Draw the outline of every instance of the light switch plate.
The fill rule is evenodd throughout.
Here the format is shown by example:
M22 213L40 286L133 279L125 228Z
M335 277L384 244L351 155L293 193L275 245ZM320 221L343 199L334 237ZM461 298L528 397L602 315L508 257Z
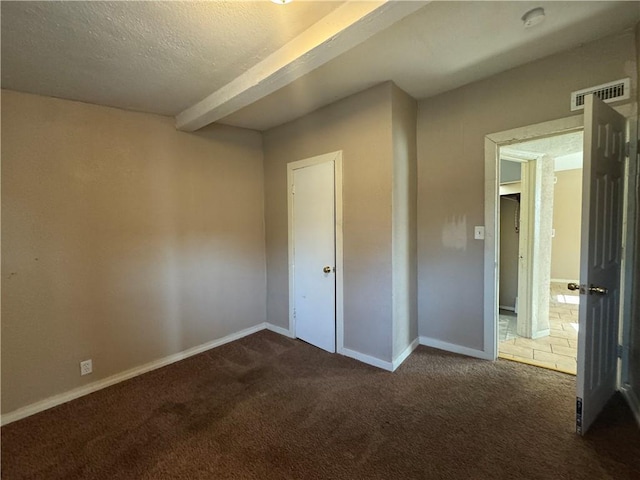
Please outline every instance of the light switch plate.
M474 229L474 239L480 240L484 240L485 238L485 227L483 226L475 226Z

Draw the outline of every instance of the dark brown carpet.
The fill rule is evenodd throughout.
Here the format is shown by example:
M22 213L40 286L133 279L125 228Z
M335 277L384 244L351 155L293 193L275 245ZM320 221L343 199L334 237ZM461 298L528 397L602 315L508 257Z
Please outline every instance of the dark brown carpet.
M497 479L640 479L640 432L622 398L615 397L588 436L582 439L573 434L574 377L508 361L486 362L420 347L393 375L338 355L331 355L306 344L265 331L139 377L2 428L2 479L27 479Z

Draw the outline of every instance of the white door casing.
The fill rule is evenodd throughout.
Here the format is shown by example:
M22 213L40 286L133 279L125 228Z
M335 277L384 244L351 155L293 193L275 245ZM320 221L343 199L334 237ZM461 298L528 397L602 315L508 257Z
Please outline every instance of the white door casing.
M288 164L289 202L289 274L290 296L290 324L294 336L332 353L336 351L336 332L338 332L338 350L342 344L342 303L341 206L338 201L341 197L341 151Z
M521 194L518 253L518 294L517 331L518 335L530 338L530 322L532 302L532 265L534 257L533 243L532 239L535 231L535 212L536 166L537 160L530 160L521 163Z
M625 139L626 119L593 95L586 96L585 106L582 227L580 282L581 303L579 311L576 423L576 433L584 434L617 388L617 352L621 295L620 284L622 253L622 230L625 154Z
M497 320L498 310L498 283L499 262L498 251L499 243L497 238L498 226L497 220L498 208L497 195L499 179L499 149L504 146L546 136L573 132L582 128L584 124L583 114L564 118L490 134L485 137L485 223L486 229L484 273L485 300L484 305L484 348L481 357L495 360L497 356L498 332ZM633 291L633 285L631 274L628 278L624 278L621 293L622 320L627 329L620 329L623 339L623 344L628 342L629 329L631 308L625 307L629 302ZM635 125L635 118L637 114L637 105L629 103L614 107L614 110L621 114L631 125ZM633 254L632 248L623 248L623 261L627 269L631 269ZM637 184L634 177L626 173L625 185L626 191L635 191ZM628 391L622 389L640 420L640 402L631 400ZM629 245L633 245L633 232L629 230L625 239ZM622 365L622 383L625 379L625 356L623 352ZM635 157L635 139L630 145L630 153ZM622 214L624 218L629 216L626 209ZM630 138L634 138L632 130ZM583 421L583 434L585 430Z
M546 155L541 155L522 164L521 171L522 192L521 197L521 216L519 242L518 297L518 307L517 334L526 338L538 338L548 336L550 332L549 317L549 289L550 285L553 202L554 179L553 159Z
M497 325L498 307L499 249L498 234L499 230L497 193L499 188L500 149L516 143L552 135L558 135L582 130L584 123L583 115L572 116L489 134L485 136L485 198L484 220L485 224L484 269L484 346L478 357L493 360L497 359L498 349L498 329ZM614 109L628 119L635 118L637 111L635 104L622 104ZM631 294L631 282L627 282L624 287L625 297ZM629 251L625 251L625 261L629 256Z

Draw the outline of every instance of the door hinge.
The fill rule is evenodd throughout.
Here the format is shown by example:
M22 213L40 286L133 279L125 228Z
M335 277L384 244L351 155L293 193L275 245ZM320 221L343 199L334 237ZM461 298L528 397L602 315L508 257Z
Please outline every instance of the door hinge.
M294 307L293 312L293 318L296 319L296 310Z
M295 185L292 185L291 190L292 195L295 195Z
M623 359L623 350L624 350L622 345L617 345L617 358Z
M630 142L626 142L625 147L625 155L628 159L630 156Z

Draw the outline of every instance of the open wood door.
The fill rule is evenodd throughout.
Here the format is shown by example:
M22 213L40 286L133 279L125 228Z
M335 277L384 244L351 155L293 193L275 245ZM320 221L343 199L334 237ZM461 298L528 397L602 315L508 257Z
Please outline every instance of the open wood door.
M617 352L619 328L623 201L625 156L626 119L593 95L585 98L582 231L580 287L581 301L579 312L579 332L578 336L576 432L584 435L617 388Z

